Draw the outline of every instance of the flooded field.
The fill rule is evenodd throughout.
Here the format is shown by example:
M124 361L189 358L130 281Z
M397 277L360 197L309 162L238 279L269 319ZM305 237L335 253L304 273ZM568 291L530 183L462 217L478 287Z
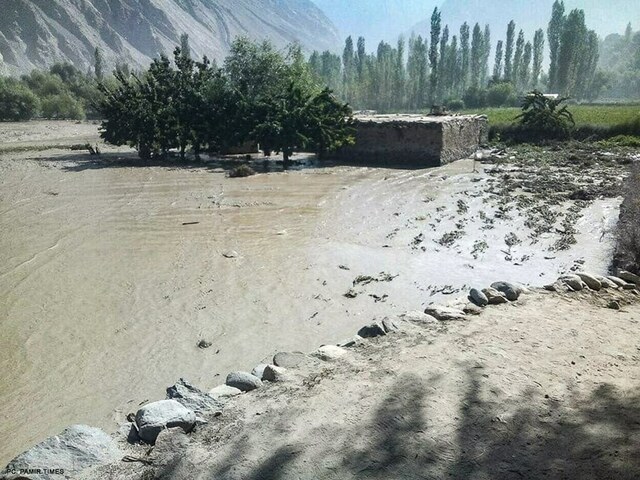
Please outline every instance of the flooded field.
M620 199L610 195L584 201L568 223L562 223L574 203L510 203L512 199L538 195L509 184L494 163L475 164L469 159L431 170L407 170L327 165L233 179L216 163L143 163L125 149L106 149L100 158L64 149L63 145L97 141L95 125L37 123L0 125L0 199L0 439L0 465L34 443L72 423L86 423L112 430L143 401L164 398L164 389L182 376L205 390L223 382L229 370L248 369L278 350L311 350L321 344L344 340L373 317L423 308L427 303L465 296L465 286L481 286L502 279L540 286L553 280L557 274L578 268L604 274L609 264L612 235ZM545 230L527 221L530 207L554 212ZM40 151L19 151L31 143L59 147ZM560 245L570 226L575 242ZM198 348L200 340L212 344L209 348Z

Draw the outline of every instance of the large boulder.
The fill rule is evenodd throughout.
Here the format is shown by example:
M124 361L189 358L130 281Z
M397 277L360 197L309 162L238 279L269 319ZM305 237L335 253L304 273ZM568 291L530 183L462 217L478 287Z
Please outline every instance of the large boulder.
M271 382L276 382L283 381L287 379L287 372L285 368L272 365L267 365L263 373L263 380Z
M177 401L187 408L197 413L205 413L209 411L216 411L221 409L223 404L208 394L200 390L182 378L174 385L167 388L167 399L173 399Z
M623 288L627 285L627 282L619 277L610 275L611 276L607 276L606 278L616 284L618 287Z
M251 374L255 376L260 379L262 379L264 370L264 369L269 365L265 363L261 363L252 369Z
M273 360L273 364L280 367L289 368L295 368L301 366L309 361L309 357L305 353L299 352L279 352L274 356Z
M618 277L627 282L629 282L640 286L640 276L637 275L627 271L622 270L618 273Z
M250 373L238 371L229 373L226 379L226 385L237 388L244 392L250 391L262 387L262 380L255 376Z
M575 291L580 291L584 289L586 285L578 275L564 275L559 278L559 280L568 286Z
M240 389L223 384L215 387L209 391L209 395L220 402L225 403L231 398L238 395L242 394L242 391Z
M501 292L494 288L489 287L482 290L483 294L487 297L489 304L494 305L502 304L509 302L505 294Z
M399 315L399 320L409 322L420 325L433 324L439 322L436 318L423 312L419 311L410 311Z
M489 301L486 295L481 291L475 288L472 288L469 293L469 300L479 307L483 307L489 304Z
M72 425L59 434L49 438L14 458L7 466L6 472L17 471L28 469L44 469L42 474L27 477L33 479L44 480L65 478L86 468L117 461L123 455L113 438L100 429L84 425ZM65 474L59 474L62 470ZM46 467L47 472L43 472Z
M449 321L462 320L466 319L466 315L462 310L451 307L447 307L438 305L430 305L425 309L424 313L433 317L440 321Z
M325 345L320 347L314 352L311 355L324 361L331 361L336 360L342 357L347 354L347 350L339 346L333 345Z
M614 289L618 288L618 285L614 282L608 278L603 276L598 275L594 277L600 282L601 286L601 288L608 289Z
M383 336L387 334L386 330L380 322L375 322L368 325L363 326L357 333L360 337L365 338L372 338L380 336Z
M579 272L575 274L592 290L597 291L601 290L602 286L602 282L598 280L595 276L587 273Z
M135 415L135 420L138 430L140 438L146 442L152 444L154 443L159 433L164 429L169 428L180 427L186 432L191 431L195 425L196 421L196 416L195 412L189 409L177 401L172 399L153 402L141 407Z
M504 294L508 301L513 301L517 300L522 292L522 289L514 284L508 282L501 281L495 282L490 285L492 288Z

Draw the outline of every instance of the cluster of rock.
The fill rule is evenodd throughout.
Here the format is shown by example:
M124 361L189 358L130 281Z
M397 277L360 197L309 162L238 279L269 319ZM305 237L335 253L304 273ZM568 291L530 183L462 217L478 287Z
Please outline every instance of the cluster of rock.
M616 275L604 276L581 272L561 276L555 282L544 287L547 290L557 292L575 292L587 289L595 291L599 291L603 289L616 289L633 290L640 286L640 276L634 274L623 270Z
M489 287L481 289L472 288L469 293L469 300L476 305L480 307L484 307L488 305L494 305L506 303L518 300L521 294L525 292L525 288L519 285L502 281L492 283Z
M257 365L251 372L235 371L228 374L225 383L206 392L199 389L183 379L167 389L166 399L144 405L134 414L129 415L128 436L127 440L131 443L155 444L162 432L171 429L178 429L187 433L221 414L226 405L233 397L262 388L266 382L287 382L317 369L319 363L336 361L348 354L347 348L357 345L368 339L388 335L409 325L424 326L441 322L466 320L469 313L477 314L481 311L480 307L516 301L527 289L519 285L501 281L481 290L472 288L467 299L477 306L469 305L460 308L438 305L430 305L422 312L407 312L394 319L386 318L361 327L353 338L338 345L324 345L311 354L299 352L280 352L273 357L272 362ZM49 438L13 459L0 477L7 480L25 478L21 473L27 470L46 465L48 470L30 474L28 478L45 480L58 478L62 470L67 475L89 468L118 461L126 457L117 440L100 429L84 425L74 425L55 436ZM623 271L616 276L601 276L582 273L561 276L557 281L544 288L558 292L610 289L635 289L640 286L640 276Z

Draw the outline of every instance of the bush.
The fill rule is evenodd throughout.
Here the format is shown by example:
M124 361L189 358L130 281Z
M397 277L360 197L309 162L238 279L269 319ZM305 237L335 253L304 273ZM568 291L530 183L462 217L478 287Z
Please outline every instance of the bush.
M566 106L560 105L568 99L563 97L553 98L548 97L538 91L531 91L524 99L522 106L522 113L516 118L519 119L520 126L526 129L532 139L563 139L569 137L575 125L573 116Z
M465 108L465 104L463 100L461 99L450 99L446 101L445 100L445 105L449 110L454 111L459 111L464 109Z
M470 87L465 93L463 98L466 108L483 108L487 106L487 90L477 87Z
M23 85L15 83L3 82L0 78L0 121L23 121L31 119L37 114L39 107L39 102L37 97L30 89Z
M251 176L256 174L255 170L254 170L249 166L244 164L230 170L228 176L231 178L235 178L246 177Z
M508 106L516 97L514 86L509 82L495 84L488 89L486 95L486 102L489 107L497 107Z
M48 119L69 119L80 120L84 118L84 110L82 104L68 93L63 93L56 95L48 96L42 100L42 116Z

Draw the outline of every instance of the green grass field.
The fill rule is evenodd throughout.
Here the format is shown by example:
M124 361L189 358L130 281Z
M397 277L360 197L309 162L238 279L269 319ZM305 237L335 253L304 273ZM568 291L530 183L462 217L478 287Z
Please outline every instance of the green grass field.
M570 105L568 108L573 115L577 126L590 125L607 127L624 123L640 118L640 105ZM511 124L516 116L522 111L518 108L487 108L485 109L464 110L462 113L480 114L487 114L490 126L507 125Z

